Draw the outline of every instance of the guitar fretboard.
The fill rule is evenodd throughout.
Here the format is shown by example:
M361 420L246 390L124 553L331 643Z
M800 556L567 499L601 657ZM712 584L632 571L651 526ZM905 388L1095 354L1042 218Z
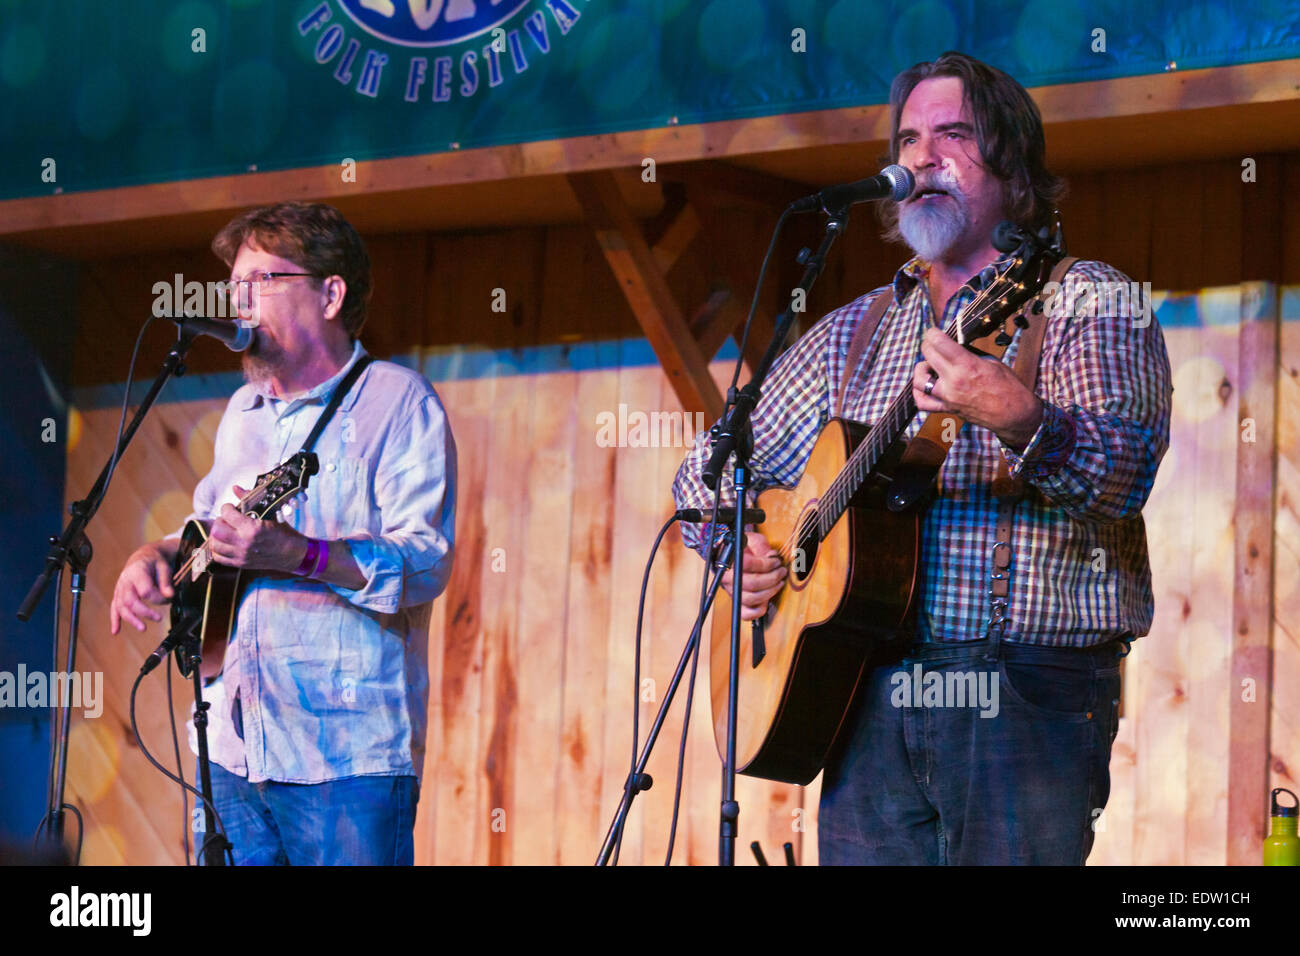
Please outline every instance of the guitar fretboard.
M903 433L918 413L910 382L893 400L849 458L844 467L820 498L816 510L816 533L819 539L825 539L878 464L883 454ZM1001 273L986 282L973 299L954 319L945 332L951 338L964 342L980 338L1021 308L1041 287L1043 278L1060 255L1041 254L1028 261L1016 255ZM1023 279L1027 273L1035 273L1038 280L1029 285ZM800 531L800 547L806 531Z

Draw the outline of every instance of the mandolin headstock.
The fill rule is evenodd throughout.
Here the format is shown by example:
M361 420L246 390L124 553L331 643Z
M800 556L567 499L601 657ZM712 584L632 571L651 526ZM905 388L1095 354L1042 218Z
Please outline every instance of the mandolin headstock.
M259 476L254 487L240 502L239 509L242 513L259 518L265 518L277 510L280 505L307 487L310 477L319 471L318 457L313 453L300 451L271 471Z

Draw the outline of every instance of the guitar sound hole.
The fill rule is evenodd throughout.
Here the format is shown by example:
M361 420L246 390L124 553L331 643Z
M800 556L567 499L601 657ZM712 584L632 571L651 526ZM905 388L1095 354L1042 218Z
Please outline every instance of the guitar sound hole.
M807 520L801 522L798 533L795 538L795 545L791 552L789 567L791 579L798 583L802 583L808 578L815 563L820 541L813 514Z

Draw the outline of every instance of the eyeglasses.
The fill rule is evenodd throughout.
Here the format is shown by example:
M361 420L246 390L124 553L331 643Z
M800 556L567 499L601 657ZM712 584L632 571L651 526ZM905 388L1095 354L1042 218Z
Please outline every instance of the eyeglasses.
M252 308L254 288L260 292L267 284L276 279L290 277L317 277L315 273L292 272L260 272L241 280L230 280L227 284L229 300L234 308L245 311Z

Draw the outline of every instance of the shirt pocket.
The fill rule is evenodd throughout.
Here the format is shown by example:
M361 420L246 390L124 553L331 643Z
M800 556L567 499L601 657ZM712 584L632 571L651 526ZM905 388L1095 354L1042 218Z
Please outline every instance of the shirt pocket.
M360 457L330 458L321 457L318 473L312 477L300 500L306 522L302 532L309 536L330 539L342 538L357 533L379 533L379 514L373 503L373 468L369 459Z

